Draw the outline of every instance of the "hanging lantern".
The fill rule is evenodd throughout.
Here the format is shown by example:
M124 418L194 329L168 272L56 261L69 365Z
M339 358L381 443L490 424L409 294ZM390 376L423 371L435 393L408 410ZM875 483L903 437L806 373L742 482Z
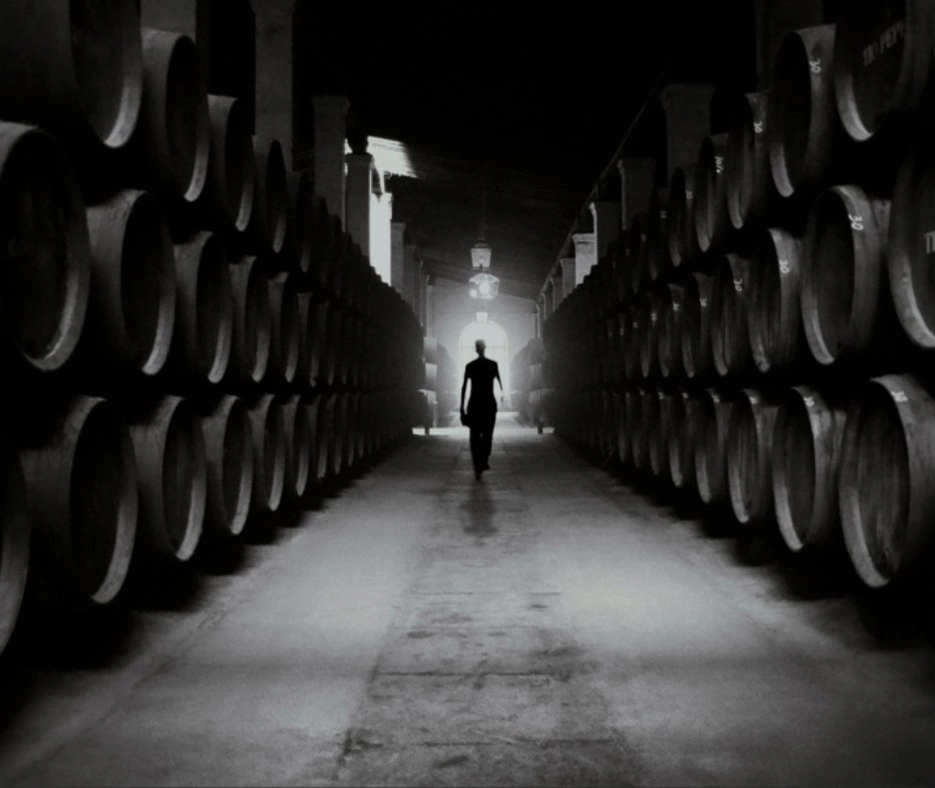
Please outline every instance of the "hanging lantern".
M475 299L490 300L497 296L499 289L499 279L491 274L483 273L476 275L469 280L470 284L470 296Z
M492 250L490 246L484 241L480 240L471 247L471 252L472 268L475 270L484 270L489 268L491 264Z

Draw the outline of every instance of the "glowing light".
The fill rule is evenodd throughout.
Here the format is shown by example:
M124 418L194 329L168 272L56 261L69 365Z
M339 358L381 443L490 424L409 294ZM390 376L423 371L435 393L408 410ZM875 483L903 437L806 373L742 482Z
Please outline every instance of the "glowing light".
M489 268L491 264L492 250L488 244L482 241L478 241L471 249L472 267L476 270L481 270Z
M476 275L470 279L470 295L472 298L488 300L495 298L499 290L499 279L491 274L482 273Z

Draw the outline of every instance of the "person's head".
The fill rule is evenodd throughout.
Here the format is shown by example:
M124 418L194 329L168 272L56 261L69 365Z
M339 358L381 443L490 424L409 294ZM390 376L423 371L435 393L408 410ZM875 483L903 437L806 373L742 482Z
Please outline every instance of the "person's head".
M477 339L475 343L475 349L479 356L485 356L486 345L485 341L482 339Z

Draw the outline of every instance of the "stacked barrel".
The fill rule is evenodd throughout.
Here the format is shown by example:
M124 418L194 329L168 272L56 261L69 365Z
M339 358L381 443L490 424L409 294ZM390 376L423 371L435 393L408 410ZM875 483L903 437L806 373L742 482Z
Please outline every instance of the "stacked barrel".
M520 417L524 422L536 425L541 431L543 426L549 419L548 415L551 405L551 392L548 386L550 382L548 366L545 362L544 345L541 339L536 338L529 341L512 359L510 368L512 385L511 400Z
M10 638L25 592L50 609L85 609L114 601L131 571L188 563L197 549L240 536L250 524L310 501L325 483L340 480L408 434L421 372L421 329L404 300L382 282L321 197L314 196L309 175L287 174L280 142L252 138L244 104L236 98L206 94L194 43L185 36L141 27L138 2L123 0L63 4L52 0L9 0L0 14L0 256L2 323L0 338L8 397L0 458L4 492L0 523L0 651Z
M935 399L930 351L935 347L935 143L932 115L935 12L927 1L842 3L837 23L787 33L778 50L771 89L738 97L732 129L704 139L694 163L682 165L545 324L546 356L559 368L555 430L601 459L612 458L672 497L689 496L735 520L738 535L780 540L792 551L822 555L844 547L861 581L874 588L911 581L932 564L935 535Z

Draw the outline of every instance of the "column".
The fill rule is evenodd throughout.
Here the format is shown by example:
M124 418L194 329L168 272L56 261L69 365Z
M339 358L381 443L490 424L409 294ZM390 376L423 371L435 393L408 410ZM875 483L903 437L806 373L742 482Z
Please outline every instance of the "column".
M768 88L772 81L772 67L782 38L788 31L823 24L825 20L823 3L812 0L755 0L757 67L757 89L762 90Z
M660 100L666 115L667 171L667 181L671 180L672 174L676 168L695 163L701 143L710 132L710 103L715 85L699 83L675 83L667 86L661 91Z
M621 208L619 203L608 201L593 201L589 206L593 219L595 242L595 254L598 261L608 253L609 245L618 239L621 227Z
M369 255L371 239L371 222L373 157L368 153L350 153L345 156L346 164L346 230L359 245L364 253ZM329 209L331 204L329 199Z
M294 0L265 0L253 3L256 23L256 136L266 142L279 139L282 147L288 171L294 170L293 161L294 144L293 133L293 12Z
M430 275L425 278L426 285L425 288L426 293L425 298L426 309L425 326L425 337L436 337L435 302L435 277Z
M557 308L564 299L563 284L564 286L562 265L560 263L553 271L551 275L551 279L553 295L553 311Z
M579 285L597 262L595 240L594 233L577 233L572 236L575 244L575 286Z
M210 0L142 0L140 7L140 17L142 26L178 33L188 36L196 43L199 59L203 88L207 92L210 69L210 52L211 6Z
M402 222L391 222L391 271L390 284L411 306L411 300L407 294L406 264L405 257L405 233L406 225Z
M420 268L421 264L417 257L417 250L415 244L404 244L404 275L405 291L403 295L412 308L414 313L418 316L420 292L419 284Z
M339 216L342 226L346 227L345 201L345 151L346 117L350 102L343 96L313 96L312 100L315 120L314 141L314 191L325 199L330 213Z
M545 316L545 320L548 320L554 311L554 293L551 279L549 279L546 284L544 292Z
M626 157L617 161L616 165L620 175L621 185L621 226L623 230L629 228L635 215L646 211L655 186L654 178L655 170L655 160L647 157L634 158Z
M392 277L392 217L393 197L392 193L384 191L380 193L374 192L371 197L369 257L375 271L385 283L390 284Z
M576 277L576 262L574 257L565 257L560 259L560 263L562 272L562 286L563 298L567 298L575 288L577 284Z

